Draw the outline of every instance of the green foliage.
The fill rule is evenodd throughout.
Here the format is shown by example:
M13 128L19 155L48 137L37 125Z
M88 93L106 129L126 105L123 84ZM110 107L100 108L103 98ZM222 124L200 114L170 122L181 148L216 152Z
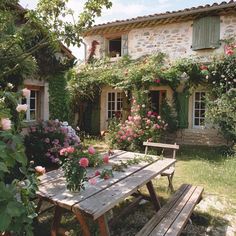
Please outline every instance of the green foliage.
M174 105L170 105L166 99L162 101L161 108L161 116L164 121L168 124L167 129L168 132L175 132L177 130L178 126L177 114L176 109L172 106Z
M213 101L209 101L208 103L207 116L210 121L214 124L218 125L222 133L226 139L231 141L236 142L236 89L234 88L233 88L223 94L215 100Z
M69 99L69 95L66 89L67 81L66 82L66 77L62 74L57 74L50 78L49 79L49 103L50 119L58 119L64 121L68 121L70 118Z
M110 63L109 59L97 60L91 64L81 65L78 73L74 71L71 72L72 78L68 84L68 88L73 97L73 101L80 100L93 100L97 94L99 94L101 90L104 85L108 85L115 88L123 90L127 92L137 89L147 89L151 85L163 85L167 84L174 88L179 84L178 75L178 71L174 68L164 66L165 55L161 53L149 56L142 57L137 60L132 60L126 56L114 63Z
M9 85L7 90L0 90L0 168L0 189L1 193L0 198L0 232L10 231L14 233L14 235L33 235L31 223L36 216L34 203L30 200L35 196L35 192L37 188L37 181L35 177L33 169L28 169L28 162L25 153L25 149L22 135L19 133L21 129L20 116L22 119L22 115L16 116L17 118L13 119L17 103L20 96L21 92L17 93L11 91ZM15 120L18 122L11 123Z

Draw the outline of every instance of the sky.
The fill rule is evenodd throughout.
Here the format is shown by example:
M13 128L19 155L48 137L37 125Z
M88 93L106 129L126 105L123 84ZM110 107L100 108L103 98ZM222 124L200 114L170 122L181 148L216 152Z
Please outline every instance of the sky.
M101 16L95 20L95 24L104 23L117 20L127 19L139 16L143 16L158 13L163 13L167 11L182 10L180 9L195 7L197 6L222 2L224 0L164 0L111 0L113 4L112 8L108 9L104 9ZM73 9L76 14L82 11L85 0L68 0L68 6ZM20 0L20 4L25 8L34 9L37 5L38 0ZM84 51L83 47L79 48L75 47L70 47L74 55L79 59L83 59L84 55Z

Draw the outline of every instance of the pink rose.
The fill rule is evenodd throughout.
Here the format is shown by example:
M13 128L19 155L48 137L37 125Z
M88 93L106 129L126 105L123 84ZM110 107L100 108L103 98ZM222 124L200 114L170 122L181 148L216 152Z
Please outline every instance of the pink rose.
M59 153L62 157L64 155L67 153L67 148L64 148L60 150Z
M101 174L98 170L95 172L95 176L99 176Z
M147 115L149 118L152 114L152 111L148 111Z
M11 120L8 118L1 118L1 120L0 124L3 130L7 130L11 129Z
M85 158L81 158L79 162L80 166L86 168L89 164L89 160L88 159L84 157Z
M26 105L28 104L18 104L16 108L17 112L26 112L28 106Z
M27 98L30 97L31 91L29 89L25 88L23 89L22 90L22 95Z
M88 181L91 185L95 185L97 182L98 181L94 178L90 178L92 179L88 179L90 180Z
M73 153L75 150L75 148L70 146L66 148L66 152L69 153Z
M36 166L35 169L36 172L40 175L46 174L45 173L46 171L44 167L40 166Z
M122 140L126 140L127 137L124 135L122 136L121 137Z
M96 149L95 151L94 147L90 146L88 149L88 153L92 155L94 155L96 153Z
M106 153L103 157L103 162L106 164L110 163L109 162L109 155L107 154Z

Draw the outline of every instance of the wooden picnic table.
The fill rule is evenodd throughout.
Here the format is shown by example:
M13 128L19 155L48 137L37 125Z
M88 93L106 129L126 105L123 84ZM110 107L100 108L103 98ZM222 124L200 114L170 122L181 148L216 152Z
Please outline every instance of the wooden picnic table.
M176 160L171 158L157 158L152 163L143 161L129 166L122 172L113 171L114 177L106 180L96 177L98 181L94 184L89 183L85 186L85 190L81 190L80 192L74 192L67 190L65 178L63 176L63 171L60 169L49 172L40 177L40 185L37 194L40 199L46 200L52 202L55 206L55 210L53 222L51 230L51 235L53 236L57 235L57 233L61 217L63 208L72 211L81 225L84 236L91 236L89 228L86 222L85 216L90 216L94 221L98 221L101 236L110 236L106 215L114 206L121 202L126 198L137 192L140 187L146 185L155 208L157 211L161 208L151 180L175 163ZM119 150L115 150L113 155L110 158L109 164L106 165L106 168L111 168L113 164L127 161L129 159L136 157L143 157L145 154L136 153ZM95 170L103 169L105 166L97 168L88 168L88 176L94 174Z

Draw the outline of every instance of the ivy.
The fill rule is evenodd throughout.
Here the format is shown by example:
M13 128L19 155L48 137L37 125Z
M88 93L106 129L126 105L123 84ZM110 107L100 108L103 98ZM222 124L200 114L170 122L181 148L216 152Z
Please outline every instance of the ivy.
M57 74L49 79L49 105L50 115L50 119L58 119L62 121L68 121L70 117L69 102L69 95L66 89L66 87L67 83L65 75L61 73L62 74Z

